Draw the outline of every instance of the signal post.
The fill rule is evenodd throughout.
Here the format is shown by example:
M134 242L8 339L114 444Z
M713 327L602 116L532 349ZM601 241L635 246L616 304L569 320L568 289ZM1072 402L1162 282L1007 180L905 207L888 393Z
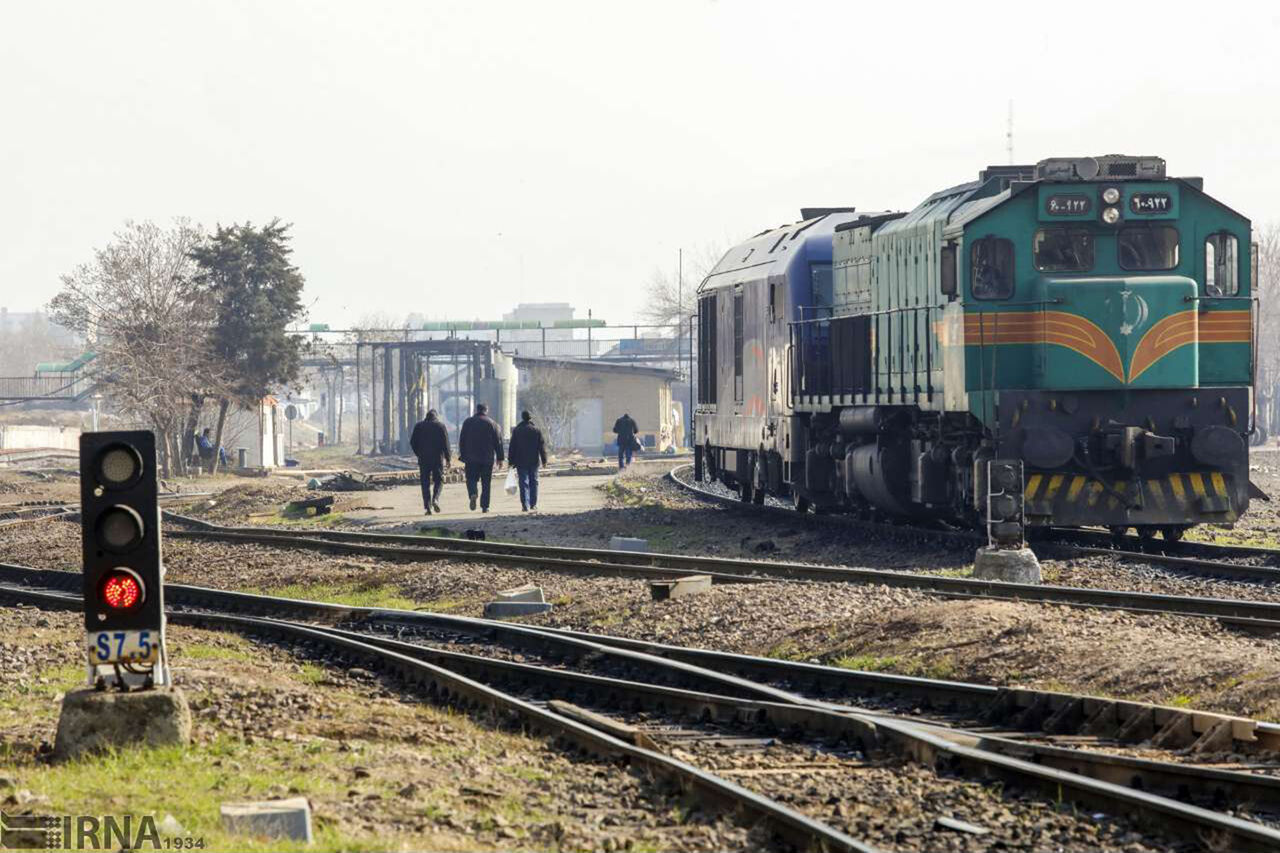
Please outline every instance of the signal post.
M991 459L986 462L984 518L988 533L988 545L977 550L975 557L973 577L1001 581L1039 584L1042 580L1040 565L1036 556L1025 544L1024 470L1022 461L1017 459Z
M64 757L103 747L188 742L192 720L184 696L171 685L166 656L162 549L154 434L149 431L90 432L81 435L81 502L85 644L88 667L88 688L66 694L54 751Z

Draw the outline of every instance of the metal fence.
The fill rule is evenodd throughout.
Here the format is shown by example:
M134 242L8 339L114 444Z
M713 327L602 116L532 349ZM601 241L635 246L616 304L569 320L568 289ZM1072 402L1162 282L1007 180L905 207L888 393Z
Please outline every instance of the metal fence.
M73 373L61 373L14 377L0 377L0 400L11 401L61 400L78 400L92 389L92 380L82 372L78 371Z

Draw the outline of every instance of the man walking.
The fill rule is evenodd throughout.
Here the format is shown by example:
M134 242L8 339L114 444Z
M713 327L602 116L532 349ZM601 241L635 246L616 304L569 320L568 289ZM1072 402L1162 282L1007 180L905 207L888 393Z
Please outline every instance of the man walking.
M532 421L531 413L527 410L522 412L522 420L512 431L508 447L508 457L509 465L515 468L517 472L522 511L536 510L538 491L538 473L539 465L545 466L548 462L544 436Z
M440 513L439 499L443 485L443 472L451 463L450 445L446 428L438 419L436 410L428 410L424 420L415 425L410 441L410 446L418 459L422 494L425 514Z
M477 485L479 485L479 500L482 512L488 513L490 505L491 482L495 461L499 466L504 461L503 446L498 426L487 414L487 406L481 403L476 406L476 413L465 420L460 430L458 454L464 465L467 488L471 510L475 511L477 503Z
M618 451L618 465L620 471L631 464L634 452L639 446L637 439L638 426L636 422L628 413L624 413L621 417L616 420L612 431L617 435Z

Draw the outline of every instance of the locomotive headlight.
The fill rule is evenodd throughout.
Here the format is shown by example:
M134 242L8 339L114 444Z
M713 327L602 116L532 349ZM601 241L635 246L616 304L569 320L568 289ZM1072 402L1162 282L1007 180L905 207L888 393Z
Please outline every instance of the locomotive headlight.
M1102 198L1105 204L1113 205L1118 202L1120 197L1120 192L1118 188L1114 187L1108 187L1102 191Z
M1120 220L1120 211L1115 207L1106 207L1102 213L1102 219L1107 224L1114 224Z

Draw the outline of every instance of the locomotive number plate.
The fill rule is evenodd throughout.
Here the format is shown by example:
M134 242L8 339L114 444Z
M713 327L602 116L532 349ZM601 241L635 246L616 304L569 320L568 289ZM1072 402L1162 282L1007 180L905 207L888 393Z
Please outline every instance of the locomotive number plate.
M1089 196L1082 194L1056 194L1048 197L1045 202L1046 213L1055 216L1081 216L1089 214L1092 208L1092 201Z
M131 631L112 631L90 632L87 639L90 662L94 664L121 663L155 663L159 656L159 632L150 630L133 630Z
M1133 212L1139 214L1153 214L1168 213L1172 211L1172 199L1169 193L1134 193L1130 199L1130 207Z

